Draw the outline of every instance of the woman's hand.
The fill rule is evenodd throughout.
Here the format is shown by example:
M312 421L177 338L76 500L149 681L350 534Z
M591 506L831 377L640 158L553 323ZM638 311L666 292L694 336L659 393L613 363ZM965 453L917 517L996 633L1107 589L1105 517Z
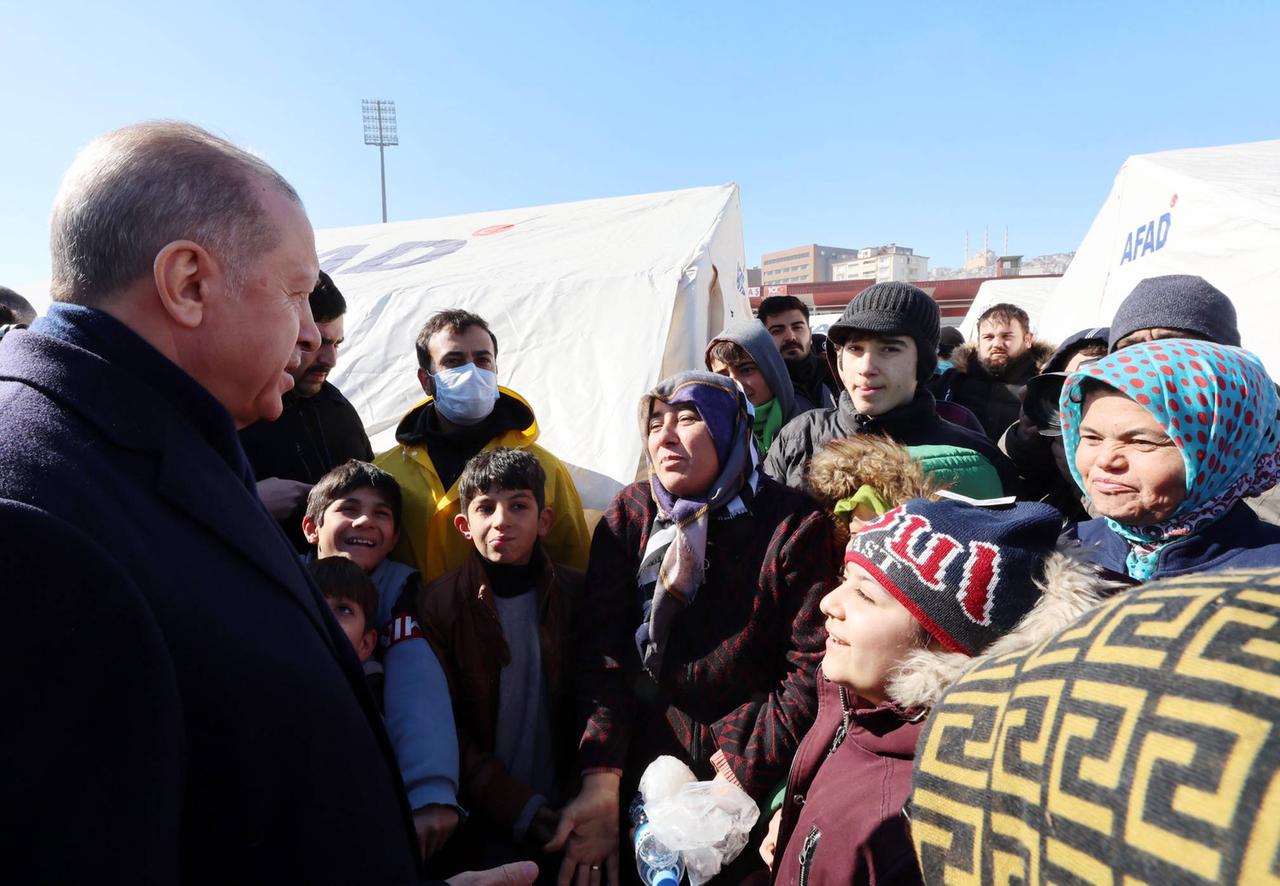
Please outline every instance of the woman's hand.
M546 852L558 852L563 848L565 855L558 878L558 886L601 886L602 868L609 884L618 884L619 847L618 842L619 800L619 776L612 773L595 773L585 777L580 794L562 809L559 825L553 838L544 848Z
M782 812L780 807L771 818L767 832L760 845L759 850L760 856L767 866L772 870L776 852Z

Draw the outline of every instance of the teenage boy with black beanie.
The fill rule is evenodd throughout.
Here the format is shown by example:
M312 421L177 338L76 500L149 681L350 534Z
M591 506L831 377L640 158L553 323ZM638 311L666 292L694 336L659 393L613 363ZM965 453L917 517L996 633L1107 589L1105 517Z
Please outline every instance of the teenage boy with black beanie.
M947 445L972 450L990 461L1000 477L1006 494L1017 493L1017 473L1009 459L983 435L950 423L937 416L933 397L923 386L936 369L939 334L939 309L931 297L918 288L898 281L875 284L857 295L847 306L841 318L827 330L827 360L844 387L835 408L814 410L796 417L782 429L772 443L763 467L766 474L795 488L803 488L808 461L822 443L863 433L878 433L905 445Z

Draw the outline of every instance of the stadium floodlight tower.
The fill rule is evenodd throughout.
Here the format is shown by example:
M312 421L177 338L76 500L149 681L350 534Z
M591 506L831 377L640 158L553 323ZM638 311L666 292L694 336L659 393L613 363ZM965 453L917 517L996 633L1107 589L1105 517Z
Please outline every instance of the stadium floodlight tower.
M398 140L395 105L392 100L363 99L362 106L364 141L365 145L375 145L379 147L381 183L382 211L382 222L387 223L387 209L384 148L388 146L398 145Z

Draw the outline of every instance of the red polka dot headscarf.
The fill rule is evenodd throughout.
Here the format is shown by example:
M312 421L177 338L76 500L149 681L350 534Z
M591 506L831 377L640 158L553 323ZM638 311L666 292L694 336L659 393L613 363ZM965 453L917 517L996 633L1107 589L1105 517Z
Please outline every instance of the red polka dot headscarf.
M1063 440L1072 477L1083 490L1085 484L1075 464L1083 406L1082 383L1092 378L1114 388L1149 411L1179 448L1185 467L1187 496L1164 523L1148 527L1129 527L1107 518L1111 528L1142 548L1130 557L1130 575L1143 580L1155 566L1155 554L1164 544L1193 533L1212 523L1242 498L1265 491L1280 481L1280 438L1277 427L1277 395L1275 386L1258 357L1240 348L1190 339L1166 339L1128 347L1082 367L1067 379L1060 398Z

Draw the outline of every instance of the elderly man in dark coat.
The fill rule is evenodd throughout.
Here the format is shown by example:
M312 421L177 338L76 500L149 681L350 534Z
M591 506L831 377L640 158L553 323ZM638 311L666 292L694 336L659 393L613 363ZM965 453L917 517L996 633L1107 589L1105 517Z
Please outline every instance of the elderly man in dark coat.
M307 300L319 274L311 227L295 190L261 160L191 125L155 122L114 131L84 150L66 175L52 215L53 308L29 330L10 331L0 343L0 570L9 640L3 645L5 720L0 752L10 768L0 787L0 807L8 811L5 870L14 881L394 883L417 879L415 837L394 756L352 649L257 496L235 427L279 415L291 365L319 341Z

